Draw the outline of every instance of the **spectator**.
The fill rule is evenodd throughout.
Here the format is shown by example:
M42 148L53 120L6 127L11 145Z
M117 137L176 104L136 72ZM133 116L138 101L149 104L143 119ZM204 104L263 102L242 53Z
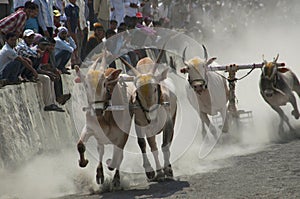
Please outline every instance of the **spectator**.
M88 1L87 3L89 12L87 13L89 13L88 18L89 23L92 24L96 23L97 21L94 11L94 1L92 0L86 0ZM94 30L93 29L93 27L91 24L90 26L90 31Z
M32 2L38 5L39 9L38 21L40 28L40 29L39 33L48 38L53 36L53 25L54 27L53 18L53 1L43 0L32 0Z
M79 9L79 22L80 30L82 30L83 31L78 31L77 35L78 43L77 42L78 49L79 63L80 63L84 60L85 56L86 42L87 44L88 34L88 26L87 22L89 13L87 2L87 0L78 0L77 2L78 6L82 9Z
M37 17L39 13L39 9L37 5L36 8L34 11L34 13L35 11L34 16L29 17L26 21L25 25L24 30L29 29L33 30L36 33L40 32L39 31L39 26L38 19Z
M24 68L25 67L29 69L33 74L35 78L38 78L38 75L36 71L32 66L31 60L25 57L18 55L14 48L16 44L17 37L15 33L7 33L6 36L6 42L2 49L0 51L0 79L6 79L6 84L17 84L21 83L19 76Z
M134 29L135 27L136 19L136 15L138 11L138 8L142 7L145 4L141 3L141 5L139 0L124 0L125 12L125 14L124 21L129 29Z
M35 16L35 10L37 5L29 1L27 3L26 1L24 8L21 8L17 10L17 11L6 17L0 20L0 49L4 44L4 39L6 34L11 33L15 33L17 37L17 38L22 37L23 30L27 19Z
M35 50L31 49L33 41L34 41L35 34L33 30L28 29L24 31L23 36L23 40L19 42L15 48L17 54L25 58L30 59L30 61L32 65L32 67L36 70L39 64L39 60L42 52L39 52ZM22 79L23 77L25 81L31 81L35 82L36 81L31 70L27 69L24 69L22 73Z
M67 29L68 27L68 32L69 34L75 42L76 43L76 47L73 51L72 55L71 56L71 64L72 68L74 65L80 65L81 63L81 61L79 55L79 51L78 49L79 47L77 35L81 30L80 31L79 16L79 9L80 9L76 4L76 0L69 0L69 4L65 7L65 13L67 18L66 25Z
M117 22L117 26L119 26L123 21L124 23L124 1L122 0L123 1L117 0L113 0L109 1L111 2L111 13L110 20L116 20Z
M103 25L105 31L109 28L110 12L110 5L109 0L104 0L98 1L100 0L95 0L94 3L94 11L98 21Z
M61 27L61 22L60 20L61 14L59 10L53 10L53 14L54 26L54 32L53 36L56 37L58 32L58 28Z
M118 26L118 22L115 20L110 20L109 30L110 29L111 29L115 31L116 31Z
M72 54L77 47L74 40L73 41L72 37L68 36L68 29L65 27L61 27L57 29L59 30L58 35L58 36L54 38L56 42L55 49L55 57L57 65L57 68L64 74L72 74L66 70L66 65L70 60Z
M38 74L40 81L42 84L42 88L41 92L43 95L43 99L45 107L44 106L44 111L52 111L65 112L62 108L58 107L55 103L55 99L56 97L55 93L54 84L55 79L58 79L58 76L57 76L53 73L44 69L43 66L44 65L39 64L38 66L38 70L39 74ZM41 38L38 45L36 46L36 50L44 53L50 44L46 37L42 37L44 38Z
M66 94L63 94L63 88L61 76L59 71L56 67L56 62L54 52L56 42L53 38L49 38L49 45L47 45L46 49L41 59L40 66L42 70L48 71L54 74L55 75L54 78L52 78L54 82L54 88L55 92L56 100L59 104L63 105L70 99L71 95L70 93Z
M105 32L103 26L99 23L94 23L93 26L94 31L93 35L91 35L88 39L86 47L86 55L87 55L97 46L102 42L105 37Z

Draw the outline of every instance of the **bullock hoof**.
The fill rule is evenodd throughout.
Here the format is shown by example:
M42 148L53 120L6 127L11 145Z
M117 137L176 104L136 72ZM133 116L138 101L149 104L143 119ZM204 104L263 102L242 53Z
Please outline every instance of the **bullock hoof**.
M114 178L112 182L114 188L119 188L120 186L120 179L118 178Z
M157 172L156 179L155 177L156 181L160 182L164 180L165 176L164 172L162 170L162 169L155 171Z
M82 142L79 142L77 145L78 152L80 153L84 153L86 149L85 146Z
M164 168L164 172L168 179L169 178L173 178L173 171L171 165L168 165L168 166Z
M151 172L146 172L146 177L147 175L148 180L150 180L154 179L155 175L155 172L153 171L149 171Z
M296 118L294 119L299 119L299 112L294 110L290 113Z
M79 166L83 168L86 167L89 161L86 159L82 160L79 160Z

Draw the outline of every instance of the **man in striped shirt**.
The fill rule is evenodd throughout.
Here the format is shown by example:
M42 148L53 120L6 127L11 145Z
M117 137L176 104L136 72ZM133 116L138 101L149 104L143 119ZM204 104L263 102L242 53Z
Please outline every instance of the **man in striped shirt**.
M24 8L21 8L17 10L17 11L6 17L0 20L0 46L1 48L4 44L4 39L6 34L9 33L14 33L18 36L16 37L22 37L23 30L27 19L31 17L35 17L36 13L33 11L36 9L37 5L29 1L27 3L26 1Z

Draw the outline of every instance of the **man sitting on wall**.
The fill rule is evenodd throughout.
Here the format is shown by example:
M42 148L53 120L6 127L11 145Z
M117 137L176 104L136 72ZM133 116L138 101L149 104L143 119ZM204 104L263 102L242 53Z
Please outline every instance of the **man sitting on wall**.
M68 35L68 31L66 27L59 27L58 30L58 36L54 38L56 42L55 49L55 57L57 64L57 68L64 74L68 74L70 75L71 73L67 71L66 65L70 60L71 56L73 52L77 47L74 40Z
M30 59L17 54L17 52L13 49L16 45L17 35L14 33L7 33L6 36L6 42L2 49L0 51L0 74L1 86L3 86L9 84L17 84L21 83L19 76L24 69L25 66L29 71L31 71L33 75L36 80L38 78L38 74L36 70L32 67L32 62Z

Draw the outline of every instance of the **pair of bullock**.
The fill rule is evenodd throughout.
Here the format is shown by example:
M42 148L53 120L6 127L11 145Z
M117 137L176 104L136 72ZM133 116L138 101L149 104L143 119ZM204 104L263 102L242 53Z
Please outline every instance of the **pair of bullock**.
M162 50L160 54L155 62L151 59L147 57L140 60L135 68L124 60L121 60L134 72L134 84L132 88L124 83L120 76L121 70L106 68L106 55L104 54L99 69L97 69L98 59L93 65L85 76L80 72L79 67L75 68L78 76L84 84L87 94L89 107L86 112L86 122L77 146L80 155L79 166L84 168L88 162L85 158L84 154L85 150L85 143L90 136L95 136L98 143L99 159L99 164L97 168L96 180L98 184L104 182L104 177L102 161L105 144L114 144L113 159L106 161L110 170L116 170L113 180L114 186L120 186L120 176L119 171L123 156L123 150L127 141L133 115L135 115L135 127L138 138L138 144L142 152L143 164L147 178L151 180L154 179L173 178L173 173L170 161L170 146L173 138L177 104L177 99L174 93L170 89L169 81L166 81L167 77L168 69L163 70L157 74L159 60L162 54ZM223 78L212 71L208 70L208 66L217 58L209 58L205 47L203 45L205 61L197 57L185 62L185 50L183 56L183 60L185 67L180 71L183 73L188 73L188 80L190 85L197 95L197 109L203 125L203 137L206 134L204 125L206 124L209 128L211 133L216 137L216 129L209 119L208 115L214 115L220 112L223 118L224 124L222 129L223 133L228 131L228 120L226 116L227 111L228 91L226 82ZM292 128L280 107L288 102L292 104L294 108L292 113L297 120L299 117L299 113L293 91L295 91L300 97L300 89L299 82L294 73L287 69L280 69L277 64L278 56L273 62L269 62L264 61L260 84L261 94L266 101L273 109L279 113L281 119L280 128L281 130L284 121ZM164 157L164 167L161 166L158 156L158 150L155 136L163 131L163 138L162 149ZM156 175L150 164L146 154L146 146L145 137L150 146L156 165ZM114 105L123 107L122 111L118 110L112 110ZM157 128L148 128L150 124L154 125ZM134 90L129 93L128 90Z

